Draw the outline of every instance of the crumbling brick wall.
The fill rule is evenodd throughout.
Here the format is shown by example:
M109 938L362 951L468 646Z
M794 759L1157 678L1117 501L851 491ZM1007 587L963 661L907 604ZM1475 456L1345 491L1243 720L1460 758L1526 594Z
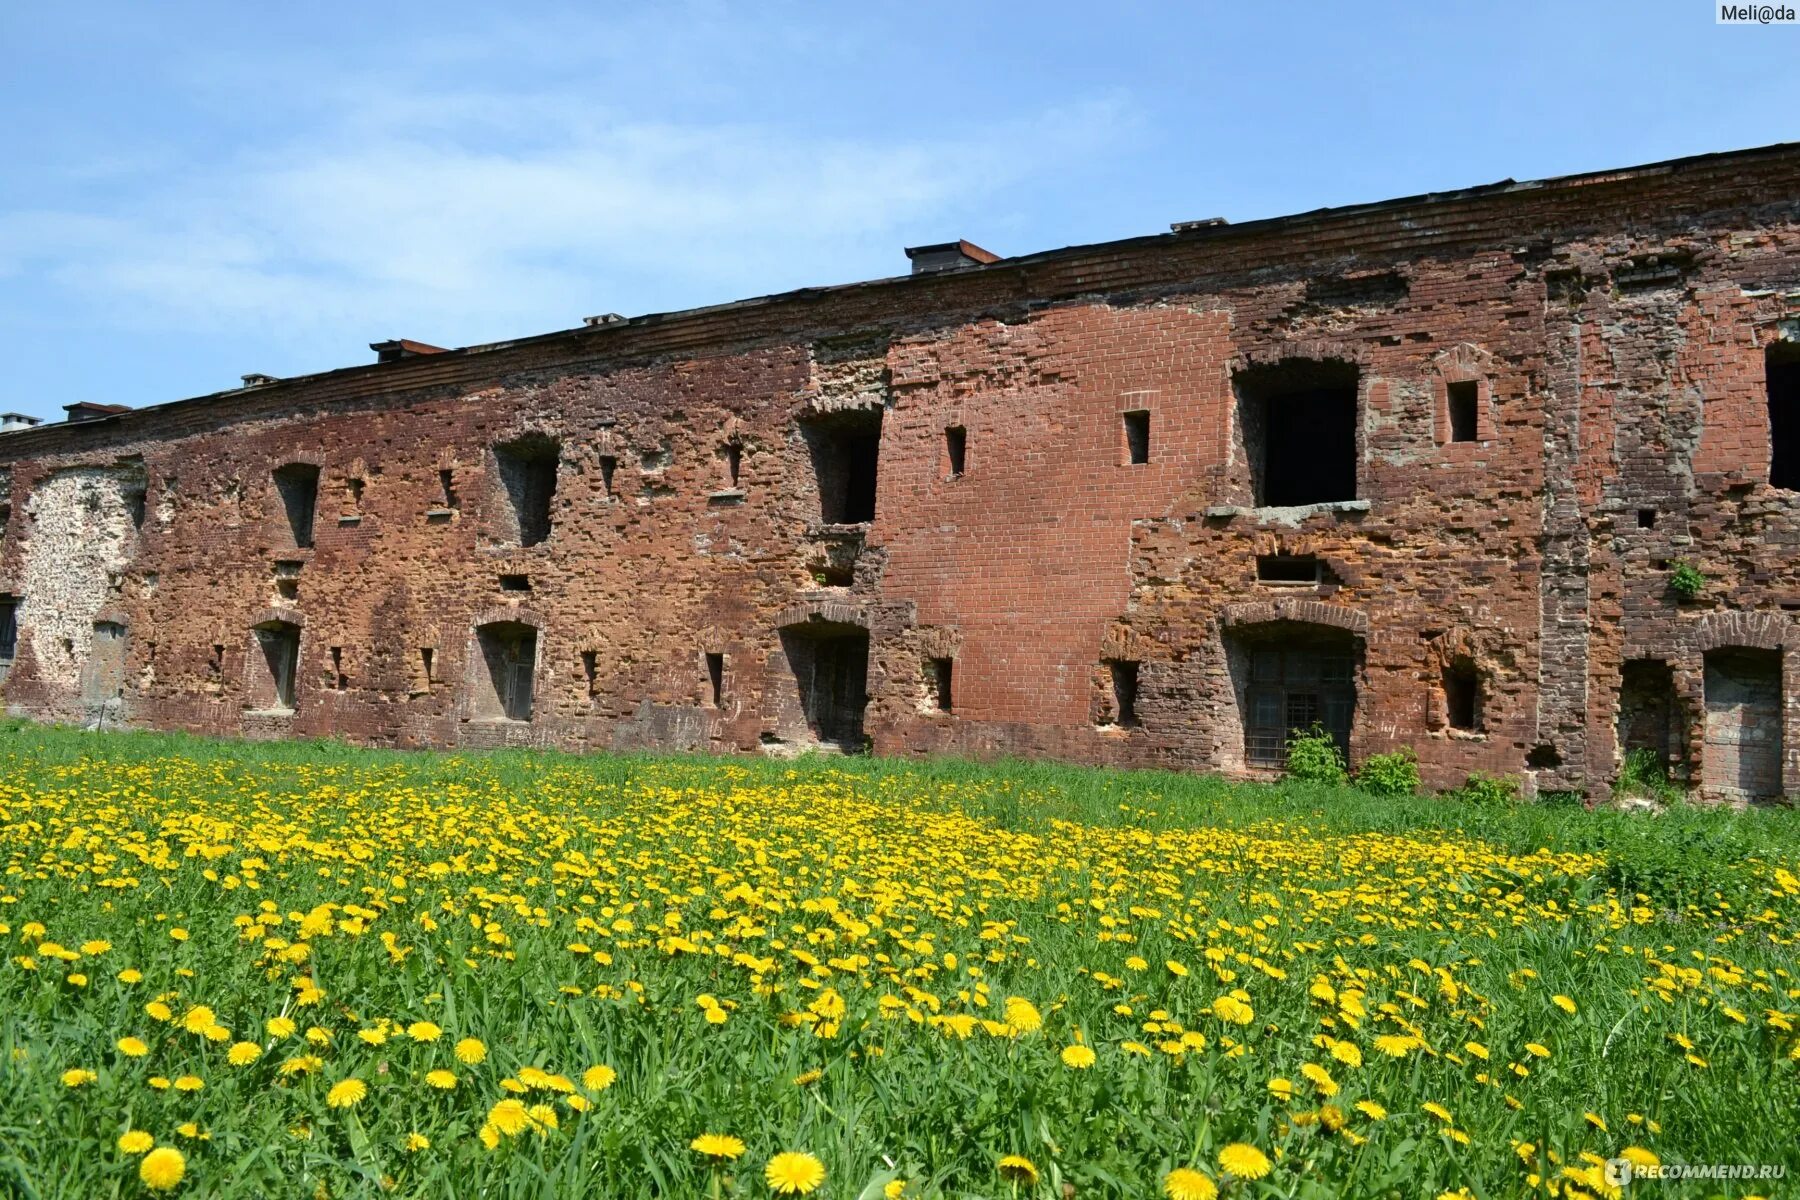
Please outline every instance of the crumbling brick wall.
M1544 789L1605 790L1630 743L1663 745L1675 772L1727 800L1800 792L1799 493L1772 486L1768 351L1800 340L1800 151L1773 150L1187 232L632 321L257 386L147 412L0 436L0 604L14 605L20 636L3 694L11 712L260 737L334 735L374 744L641 747L787 752L822 742L894 753L1014 754L1255 774L1269 771L1269 732L1317 718L1361 757L1409 745L1434 787L1486 770ZM1693 601L1668 590L1673 562L1689 559L1710 581Z

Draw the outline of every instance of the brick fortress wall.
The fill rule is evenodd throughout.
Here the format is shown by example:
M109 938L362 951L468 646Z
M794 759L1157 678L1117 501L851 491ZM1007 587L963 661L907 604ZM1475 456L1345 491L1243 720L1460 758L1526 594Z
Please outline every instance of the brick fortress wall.
M1800 149L1780 147L1650 168L1217 227L606 325L274 383L93 421L0 435L0 595L18 629L2 692L10 711L35 717L264 737L324 735L396 746L533 745L775 751L870 740L878 753L1012 754L1253 774L1271 771L1266 730L1315 718L1339 733L1353 759L1409 745L1436 787L1478 770L1520 776L1539 789L1603 790L1636 745L1722 800L1800 792L1800 493L1780 473L1781 368L1800 336ZM1678 559L1710 577L1692 602L1668 590ZM314 497L310 539L297 527L286 478Z

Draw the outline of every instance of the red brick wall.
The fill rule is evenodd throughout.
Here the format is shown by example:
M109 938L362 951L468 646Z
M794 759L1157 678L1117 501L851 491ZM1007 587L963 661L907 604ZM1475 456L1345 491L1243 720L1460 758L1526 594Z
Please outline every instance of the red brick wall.
M1434 787L1486 770L1544 787L1603 791L1618 768L1619 685L1628 660L1667 662L1677 695L1678 773L1706 777L1706 651L1742 644L1785 656L1779 755L1785 789L1800 792L1800 713L1792 632L1800 606L1800 495L1770 489L1764 347L1800 334L1800 151L1777 151L1070 250L968 271L818 291L330 373L90 424L0 436L1 593L22 595L20 651L3 688L16 713L260 736L334 735L395 745L530 743L581 747L790 748L808 741L802 681L780 630L863 627L870 635L866 728L879 752L1010 753L1243 772L1241 638L1280 619L1345 631L1357 644L1352 759L1410 745ZM1236 375L1290 358L1353 364L1357 374L1356 503L1302 512L1255 509ZM865 528L824 527L805 424L825 413L883 411L876 519ZM537 547L504 545L510 525L492 447L529 432L560 444L552 536ZM475 626L504 619L538 629L533 720L484 722ZM272 714L252 627L276 619L302 628L297 710ZM321 469L315 546L294 549L270 472L297 460ZM97 702L90 629L103 620L129 629L121 694ZM1477 730L1448 728L1443 672L1472 661L1483 694ZM1258 555L1314 555L1325 567L1317 588L1258 583ZM1105 659L1139 662L1138 724L1114 725ZM1447 384L1478 385L1477 440L1448 440ZM1681 603L1666 588L1674 559L1689 559L1711 578L1700 599ZM1150 462L1126 464L1121 413L1149 411ZM927 704L925 661L954 659L954 711ZM967 430L967 470L947 479L944 428ZM740 488L726 488L726 443L742 446ZM713 705L706 654L725 657L721 703ZM277 585L277 562L301 562L291 599ZM458 507L442 514L442 471L451 471ZM132 488L145 489L143 526L130 523ZM822 586L825 567L851 568L851 583ZM500 575L528 576L530 592L502 590Z

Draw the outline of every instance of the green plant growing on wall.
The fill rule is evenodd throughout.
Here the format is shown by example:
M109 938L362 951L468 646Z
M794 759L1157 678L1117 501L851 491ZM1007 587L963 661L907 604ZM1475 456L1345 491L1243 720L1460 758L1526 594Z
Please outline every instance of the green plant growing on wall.
M1293 730L1287 742L1287 773L1292 778L1309 782L1340 786L1348 781L1348 772L1342 755L1334 738L1321 724L1316 722L1308 731Z
M1692 601L1702 593L1706 584L1706 577L1689 561L1682 559L1674 561L1669 578L1669 587L1682 601Z

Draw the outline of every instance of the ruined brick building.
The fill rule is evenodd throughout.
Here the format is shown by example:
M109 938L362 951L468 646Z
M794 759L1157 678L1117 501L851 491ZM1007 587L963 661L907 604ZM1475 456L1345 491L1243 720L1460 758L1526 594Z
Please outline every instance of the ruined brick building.
M1242 224L1196 221L1159 235L1001 260L965 242L914 249L911 275L631 320L608 315L547 336L448 351L406 340L377 344L379 362L137 410L77 404L66 422L0 432L0 684L8 711L33 717L262 737L333 735L390 746L666 747L749 752L870 743L877 753L1009 754L1250 774L1279 769L1287 730L1322 722L1353 758L1411 745L1437 787L1481 769L1547 789L1605 790L1629 748L1647 747L1708 795L1740 801L1800 791L1800 147L1790 145L1541 182L1496 185ZM1707 576L1697 597L1670 589L1683 560Z

